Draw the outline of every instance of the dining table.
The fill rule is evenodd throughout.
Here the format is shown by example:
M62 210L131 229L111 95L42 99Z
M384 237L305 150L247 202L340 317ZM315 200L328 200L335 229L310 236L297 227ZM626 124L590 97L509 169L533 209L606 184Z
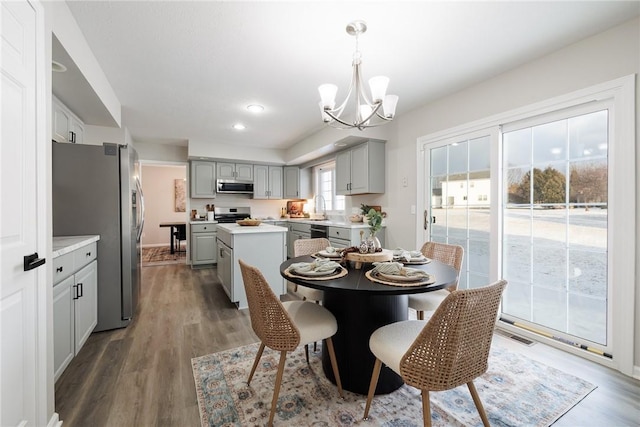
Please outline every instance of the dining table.
M160 222L159 227L170 227L170 253L173 254L175 253L175 241L176 231L177 233L181 227L184 230L186 235L186 222L182 221L176 222Z
M341 260L341 265L346 271L334 278L320 277L301 277L293 274L288 270L292 263L313 262L314 256L307 255L289 259L280 265L281 276L292 283L324 291L322 303L336 318L338 327L337 334L332 338L343 388L356 393L367 395L375 358L369 347L369 338L374 331L383 326L408 319L408 294L435 291L455 284L458 276L457 271L452 267L436 260L428 260L428 263L407 266L425 271L432 277L431 284L408 286L405 282L394 285L384 284L370 279L372 273L366 274L375 266L371 263L358 263L358 269L353 261ZM375 394L386 394L398 389L403 383L402 378L389 368L383 365L379 378ZM335 383L328 352L323 349L322 358L323 370L328 379Z

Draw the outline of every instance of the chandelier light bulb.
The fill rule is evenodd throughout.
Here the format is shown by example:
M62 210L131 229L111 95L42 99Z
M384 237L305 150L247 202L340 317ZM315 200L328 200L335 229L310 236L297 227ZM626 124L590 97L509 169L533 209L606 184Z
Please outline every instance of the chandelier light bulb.
M319 94L320 92L321 102L323 109L333 109L335 105L335 99L337 92L337 86L333 84L323 84L318 87Z
M377 103L382 102L385 98L386 91L389 83L389 78L384 76L377 76L369 79L369 84L371 92L372 100L373 103Z
M395 112L398 100L399 99L397 95L392 95L390 94L385 97L383 104L383 113L386 118L391 119L395 116Z

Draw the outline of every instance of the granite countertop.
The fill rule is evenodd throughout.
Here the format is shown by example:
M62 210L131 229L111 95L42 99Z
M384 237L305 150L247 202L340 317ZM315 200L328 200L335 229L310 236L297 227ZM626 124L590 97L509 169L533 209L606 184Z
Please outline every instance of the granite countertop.
M94 242L100 240L100 235L83 235L81 236L54 236L52 244L53 248L53 258L56 258L70 252Z
M241 234L262 233L266 233L287 232L289 228L263 223L257 226L241 226L237 224L233 223L223 223L218 225L218 231L222 230L230 233L231 234Z

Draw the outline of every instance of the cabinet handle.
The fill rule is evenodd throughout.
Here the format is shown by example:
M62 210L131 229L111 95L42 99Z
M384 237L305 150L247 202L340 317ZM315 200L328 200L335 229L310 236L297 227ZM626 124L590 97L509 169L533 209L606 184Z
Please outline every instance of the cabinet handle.
M78 289L78 285L73 285L74 291L73 301L74 300L75 300L79 299L78 292L77 293Z
M86 257L90 257L91 256L91 252L87 252L86 255Z
M60 273L61 272L63 271L63 267L61 266L57 268L56 267L56 272Z
M77 284L79 291L79 293L78 298L83 297L83 283L79 283Z

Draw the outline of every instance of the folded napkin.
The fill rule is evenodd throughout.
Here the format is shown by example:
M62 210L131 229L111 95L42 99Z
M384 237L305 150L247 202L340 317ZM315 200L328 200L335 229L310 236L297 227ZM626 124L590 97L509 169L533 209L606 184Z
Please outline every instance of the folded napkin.
M413 250L411 251L400 248L397 248L393 250L393 255L394 259L400 260L405 259L408 263L411 259L418 258L422 258L423 254L418 250Z
M302 262L298 263L294 263L290 265L290 270L303 273L312 271L316 272L320 272L333 271L340 267L340 263L327 259L317 259L310 263Z
M381 273L389 275L393 275L411 277L422 277L426 278L430 276L424 271L417 269L404 267L402 263L396 262L373 262L374 268L370 271L373 273Z

